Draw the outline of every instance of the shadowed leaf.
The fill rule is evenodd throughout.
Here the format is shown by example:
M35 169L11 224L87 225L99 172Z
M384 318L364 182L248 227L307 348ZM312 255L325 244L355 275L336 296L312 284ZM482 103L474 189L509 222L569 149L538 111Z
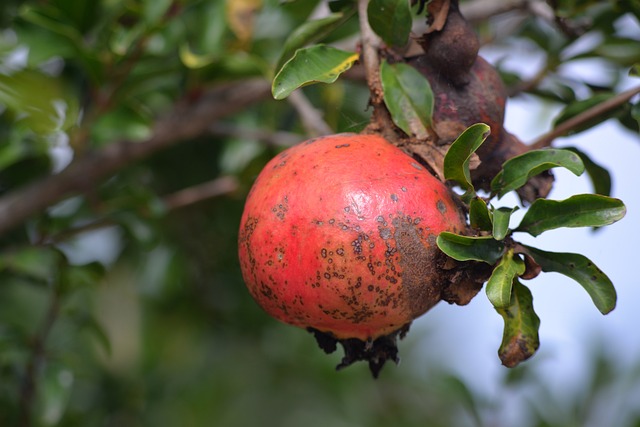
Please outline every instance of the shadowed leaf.
M585 169L590 178L595 193L606 196L611 196L611 186L612 188L611 176L608 170L595 162L585 153L574 147L565 147L564 149L571 151L579 155L585 167Z
M469 213L469 218L471 227L479 230L486 231L492 231L493 227L491 215L485 201L477 197L475 197L470 200Z
M395 124L409 135L413 135L423 139L428 137L428 130L432 124L432 116L434 100L430 85L426 78L414 68L406 64L389 64L383 60L380 70L380 76L384 94L384 100Z
M372 29L388 44L394 46L403 46L408 42L409 34L411 30L412 22L411 12L408 0L370 0L367 10L368 19Z
M514 212L518 210L518 207L510 208L502 207L497 209L493 210L492 214L493 220L493 230L492 234L495 239L500 240L504 239L507 235L509 231L509 225L511 216Z

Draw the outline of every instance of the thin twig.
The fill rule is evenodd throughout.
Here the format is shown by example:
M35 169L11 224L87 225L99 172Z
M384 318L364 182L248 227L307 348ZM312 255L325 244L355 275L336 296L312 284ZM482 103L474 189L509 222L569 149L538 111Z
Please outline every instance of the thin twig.
M274 131L263 129L254 129L226 124L227 123L214 123L209 129L210 133L215 136L224 137L230 137L251 140L258 140L269 146L276 147L289 147L303 141L304 138L300 135L295 133L283 131Z
M636 95L640 93L640 85L621 93L601 103L596 105L569 119L559 125L555 128L530 143L531 149L540 149L550 146L554 139L565 135L570 131L591 120L627 102Z
M380 42L378 37L373 31L369 24L367 11L369 0L358 0L358 8L360 29L362 44L362 61L364 66L366 78L371 94L371 102L375 109L380 107L383 102L383 92L380 80L379 70L380 66L380 61L378 53L378 49Z
M311 136L320 136L334 133L330 126L325 122L321 112L315 108L301 90L297 90L290 94L288 98L289 103L294 107L301 119L306 132Z
M178 191L163 198L163 201L167 209L174 210L188 206L199 202L235 192L239 187L238 181L235 177L229 176L223 176L213 180L194 186Z

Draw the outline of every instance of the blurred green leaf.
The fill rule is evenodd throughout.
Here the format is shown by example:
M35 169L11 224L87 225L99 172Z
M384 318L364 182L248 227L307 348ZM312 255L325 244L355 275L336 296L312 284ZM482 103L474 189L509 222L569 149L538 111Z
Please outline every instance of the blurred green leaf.
M524 273L525 269L525 263L510 249L505 252L497 266L494 269L491 276L487 282L486 287L486 293L489 300L496 309L507 309L511 303L511 294L513 283L516 278Z
M368 19L372 29L390 46L403 46L407 43L411 29L412 21L410 6L408 0L371 0L368 5L367 11Z
M495 309L503 317L504 323L504 329L503 338L498 353L503 365L510 367L514 367L534 354L539 346L539 339L538 332L540 324L540 320L536 314L533 307L533 299L530 290L516 279L513 284L510 303L508 307Z
M39 425L48 426L53 426L58 425L68 407L74 382L74 376L73 372L70 368L59 363L50 363L45 366L42 378L38 378L38 382L39 386L37 390L37 408Z
M511 216L514 212L518 210L518 207L510 208L504 207L492 210L493 225L493 229L492 236L497 240L503 240L507 235L509 231L509 225Z
M584 173L584 166L580 158L577 154L567 150L555 149L543 149L539 150L533 150L512 158L505 162L502 169L494 178L491 183L491 189L500 198L509 192L517 189L525 185L530 178L554 167L563 167L578 175Z
M611 224L623 218L626 213L626 208L621 200L600 195L586 194L580 194L561 201L542 199L535 200L525 214L520 224L514 231L527 232L535 237L546 231L563 227L598 227Z
M612 187L611 176L608 170L595 162L585 153L577 148L573 147L564 147L563 149L571 151L577 154L583 162L586 171L591 181L595 193L606 196L610 196Z
M427 138L429 133L428 129L432 127L432 117L434 98L429 82L422 74L413 67L405 63L392 64L382 61L380 71L380 77L384 94L384 101L391 114L394 123L408 135L414 135L420 138Z
M358 53L349 52L323 45L317 45L312 47L297 50L294 56L288 61L284 65L275 77L272 86L272 93L275 99L280 100L285 98L296 89L300 87L319 82L326 83L333 83L338 78L340 74L349 69L359 57Z
M13 112L16 121L23 123L35 132L41 134L47 134L66 129L76 123L79 112L77 100L68 94L60 81L42 73L28 70L23 70L10 74L0 73L0 102Z
M532 257L540 266L544 272L556 272L564 275L578 282L587 292L593 301L594 304L602 314L607 314L615 308L617 296L613 284L607 276L599 268L583 255L571 253L563 253L549 252L523 245L526 254Z
M470 200L469 209L469 218L471 227L479 230L486 231L493 231L492 217L485 201L479 197L475 197Z
M501 242L496 240L491 237L475 237L463 236L447 232L441 232L437 239L437 246L447 255L459 261L481 261L493 265L503 256L505 249L505 245Z
M635 63L637 64L632 65L629 70L629 76L636 77L640 77L640 63Z
M285 42L282 52L275 68L278 72L282 68L283 64L291 58L296 50L310 44L315 43L321 40L335 29L344 23L347 19L353 15L355 10L352 6L348 11L346 10L331 14L325 17L318 19L306 21L291 33Z
M0 270L6 269L11 271L16 274L27 276L46 283L50 283L54 278L60 262L63 260L62 253L51 247L41 246L29 246L4 253L0 260Z
M473 154L480 147L487 137L490 131L490 127L483 123L478 123L469 127L453 142L444 158L444 171L445 179L454 181L460 185L463 189L469 192L474 190L470 176L469 163Z

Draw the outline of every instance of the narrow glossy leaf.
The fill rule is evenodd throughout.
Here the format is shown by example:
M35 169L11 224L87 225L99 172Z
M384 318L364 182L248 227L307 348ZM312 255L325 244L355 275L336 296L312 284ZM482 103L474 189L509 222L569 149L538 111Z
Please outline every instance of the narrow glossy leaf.
M511 302L511 292L514 279L525 272L525 264L518 256L514 256L513 250L508 250L493 271L491 276L488 281L486 287L486 293L489 300L496 309L504 309L508 308Z
M525 253L532 257L544 272L556 272L564 275L578 282L587 292L593 301L594 304L602 314L607 314L615 308L617 297L616 291L613 284L606 274L602 271L586 257L580 254L570 253L563 253L549 252L523 245L526 251Z
M503 240L509 232L509 226L510 220L512 213L519 209L518 207L510 208L504 207L500 207L502 208L494 209L492 214L493 220L493 224L492 233L493 237L497 240Z
M389 45L394 46L404 46L408 41L412 25L412 20L410 7L408 0L370 0L367 11L368 19L372 29Z
M463 189L468 191L473 190L473 186L471 182L469 164L472 155L480 146L484 142L490 131L490 127L483 123L477 123L467 128L451 145L444 159L444 171L445 179L457 182Z
M479 230L486 231L492 231L493 227L491 215L485 201L478 197L475 197L470 200L469 209L469 218L471 227Z
M493 265L503 256L505 249L504 244L494 239L490 236L486 237L471 237L458 235L447 232L441 232L437 239L437 245L447 255L459 261L481 261Z
M621 200L604 196L591 194L580 194L561 201L542 199L537 199L530 207L515 231L521 231L536 236L548 230L564 227L598 227L611 224L623 218L627 209Z
M574 147L567 147L563 149L569 150L579 155L585 167L585 169L591 181L595 193L606 196L610 196L612 187L611 176L608 170L595 162L585 153Z
M512 158L505 162L502 169L491 182L491 189L500 198L510 191L517 189L525 185L530 178L554 167L564 167L577 175L584 173L584 166L579 156L575 153L567 150L557 149L542 149L540 150L533 150Z
M383 61L380 70L380 76L384 94L384 100L395 124L409 135L414 135L420 138L428 138L428 129L432 124L432 116L434 99L430 85L427 79L414 68L404 63L392 64Z
M284 63L291 58L296 50L310 44L316 43L321 40L334 30L344 23L353 13L353 11L350 13L340 12L331 14L323 18L307 21L293 31L287 38L285 42L284 47L275 69L279 71Z
M359 57L357 53L345 51L328 46L322 45L317 45L312 47L297 50L294 56L288 61L284 65L275 77L272 86L272 93L275 99L283 99L296 89L303 86L319 82L324 83L332 83L338 78L340 74L349 69Z
M503 365L510 367L514 367L534 354L539 346L539 332L540 321L533 308L533 299L530 290L516 279L513 283L510 302L509 306L505 308L495 309L503 318L504 322L504 327L503 338L498 353Z

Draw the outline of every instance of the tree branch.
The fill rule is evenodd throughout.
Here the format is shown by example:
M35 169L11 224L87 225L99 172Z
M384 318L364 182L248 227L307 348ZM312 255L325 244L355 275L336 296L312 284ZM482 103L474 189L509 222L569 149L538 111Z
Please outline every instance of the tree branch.
M553 129L530 143L531 150L544 148L550 146L554 139L563 136L568 132L589 121L627 102L636 95L640 93L640 85L621 93L601 103L596 105L569 119L563 122Z
M313 137L331 134L334 133L330 126L325 121L320 111L315 108L301 90L293 91L288 98L289 103L294 107L301 119L303 126L308 134Z
M378 53L379 39L370 26L368 20L368 14L367 9L369 0L358 0L358 8L359 20L362 44L362 53L361 55L365 71L366 78L371 94L371 102L376 110L383 104L383 92L380 80L379 70L380 68L380 61Z
M233 114L267 97L270 93L270 84L266 81L261 79L222 84L201 95L195 102L179 104L173 111L157 122L151 135L147 140L139 142L123 141L113 143L98 151L90 152L73 162L63 171L16 190L0 198L0 234L20 224L28 218L71 195L87 191L99 184L105 178L131 163L142 159L164 148L207 132L213 122Z

